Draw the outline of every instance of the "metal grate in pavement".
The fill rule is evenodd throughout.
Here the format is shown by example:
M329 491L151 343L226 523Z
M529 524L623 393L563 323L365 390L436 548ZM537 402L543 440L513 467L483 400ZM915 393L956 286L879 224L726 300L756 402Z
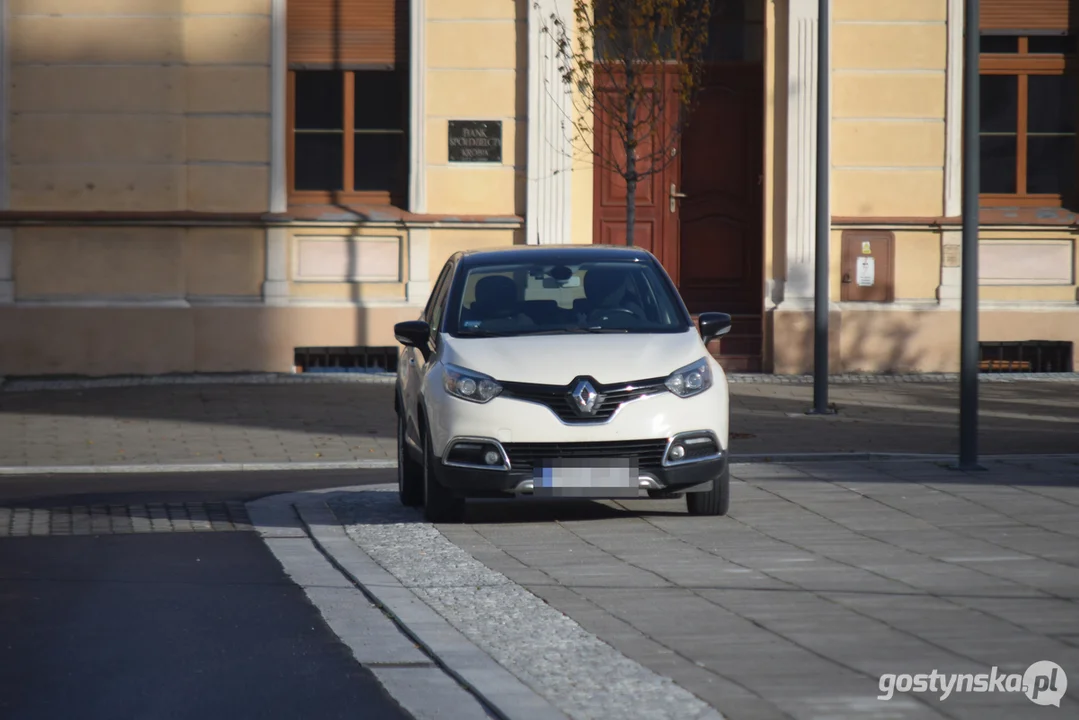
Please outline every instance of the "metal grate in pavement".
M249 531L253 530L243 502L190 502L186 503L157 503L130 505L98 505L43 508L0 507L0 537L101 535L172 532L212 532Z

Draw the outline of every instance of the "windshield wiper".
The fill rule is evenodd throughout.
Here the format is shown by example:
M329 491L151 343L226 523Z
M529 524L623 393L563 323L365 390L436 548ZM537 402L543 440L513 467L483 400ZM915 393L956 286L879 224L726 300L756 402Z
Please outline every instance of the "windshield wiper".
M578 334L582 333L589 334L618 333L629 333L628 329L594 327L567 327L556 329L528 332L521 332L520 335L548 335L571 334Z
M461 330L457 332L457 336L462 337L473 337L484 338L504 336L508 334L517 334L515 333L500 333L482 330Z

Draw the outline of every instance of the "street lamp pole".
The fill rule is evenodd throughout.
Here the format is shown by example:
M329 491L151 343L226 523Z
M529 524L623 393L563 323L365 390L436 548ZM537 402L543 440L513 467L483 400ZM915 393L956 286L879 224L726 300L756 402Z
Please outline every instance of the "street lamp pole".
M979 296L978 267L980 147L979 142L980 118L979 57L980 53L979 0L967 0L965 9L963 94L962 101L962 215L960 393L960 439L959 470L978 470L978 376L979 368L978 315Z
M829 348L829 255L831 224L829 200L830 190L830 102L829 97L830 81L830 0L818 0L817 116L816 123L816 221L814 303L814 406L810 414L829 414L828 400Z

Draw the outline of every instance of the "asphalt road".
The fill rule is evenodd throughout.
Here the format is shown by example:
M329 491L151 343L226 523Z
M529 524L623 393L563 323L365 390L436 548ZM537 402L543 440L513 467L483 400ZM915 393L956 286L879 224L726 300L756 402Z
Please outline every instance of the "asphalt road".
M0 538L0 719L17 720L69 718L123 720L313 718L388 719L409 718L367 670L357 664L254 532L218 532ZM272 493L363 482L386 482L385 473L369 473L369 478L348 474L275 473L271 476L231 473L217 475L5 478L0 483L0 506L44 507L74 504L246 500Z
M396 470L245 472L204 472L129 474L52 475L0 476L0 507L45 507L71 505L116 504L121 505L160 502L219 502L234 501L247 502L267 495L323 488L396 482Z

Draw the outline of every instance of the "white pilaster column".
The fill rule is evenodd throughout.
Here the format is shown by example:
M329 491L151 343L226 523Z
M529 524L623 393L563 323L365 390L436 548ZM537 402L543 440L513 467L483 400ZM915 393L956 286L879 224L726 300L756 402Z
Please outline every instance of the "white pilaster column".
M409 197L408 210L413 213L423 213L427 212L426 199L426 113L425 109L426 87L426 0L410 0L410 46L409 67L410 102Z
M563 81L551 19L552 14L557 15L570 29L575 25L570 0L537 0L528 4L528 80L526 242L530 244L557 244L588 240L571 238L571 190L573 147L573 106L571 90Z
M266 231L265 262L265 279L262 290L263 302L268 305L286 305L289 301L288 278L288 236L287 229L282 227L268 227Z
M431 290L431 284L429 275L430 255L430 232L426 229L411 229L408 236L408 280L406 284L406 299L409 304L420 305L425 305Z
M271 40L270 97L271 109L270 187L269 208L271 213L281 213L287 210L287 175L286 171L287 153L287 0L272 0L271 11Z
M14 284L13 239L14 231L10 228L0 228L0 305L14 303Z
M785 307L811 305L814 293L816 172L817 150L816 136L817 128L818 9L818 0L789 0L788 35L787 104L787 177L786 248L787 274L780 296Z
M948 0L947 13L947 55L946 78L944 193L944 216L955 217L961 215L962 171L962 89L963 67L964 0ZM949 230L941 232L941 276L937 296L940 305L956 309L960 308L961 288L961 269L960 262L961 230Z

